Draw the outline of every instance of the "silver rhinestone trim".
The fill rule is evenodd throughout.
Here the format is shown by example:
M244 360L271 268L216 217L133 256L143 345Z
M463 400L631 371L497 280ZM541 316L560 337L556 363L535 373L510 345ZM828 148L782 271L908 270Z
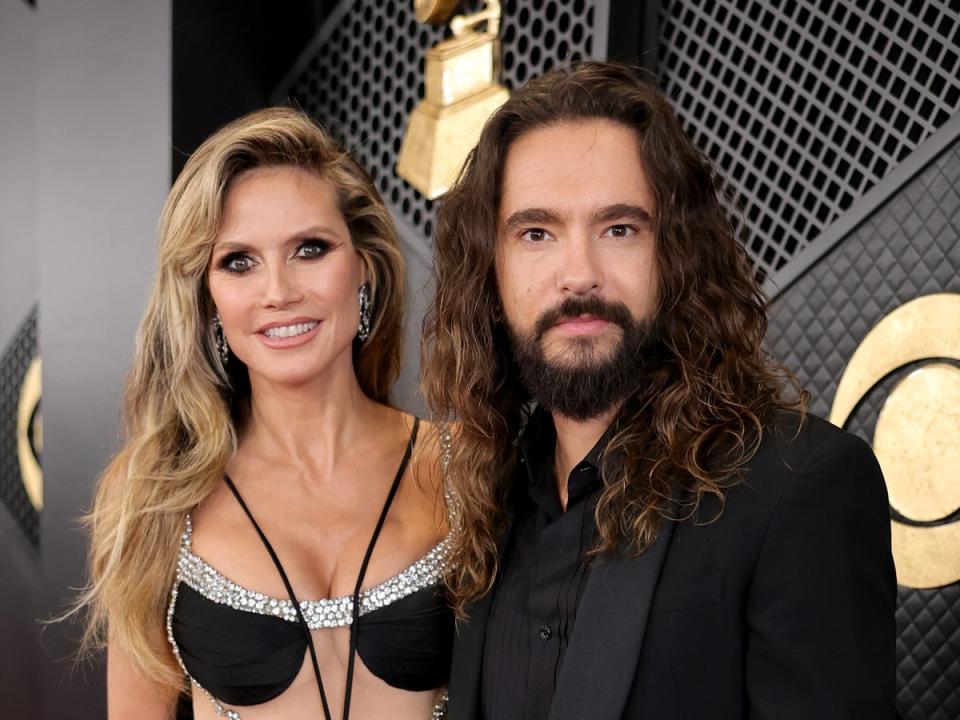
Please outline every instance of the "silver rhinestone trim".
M228 709L205 688L198 683L189 673L183 661L173 634L172 623L178 592L179 580L174 583L172 590L166 618L166 625L167 637L172 649L175 659L186 677L192 685L210 700L214 707L215 714L219 717L225 717L229 720L241 720L240 715L234 710ZM189 539L184 532L183 538Z
M188 513L182 535L175 581L171 590L166 619L166 632L174 657L189 682L212 702L216 716L233 720L242 720L237 710L227 708L191 676L183 661L173 634L172 624L180 582L186 584L208 599L244 611L279 617L291 622L299 622L290 601L270 597L234 583L192 552L192 519ZM451 533L426 554L405 570L381 583L360 593L360 616L364 615L439 582L447 567L453 524L451 521ZM301 611L310 629L349 626L352 622L353 596L300 602ZM452 451L452 438L448 428L441 429L441 468L446 473ZM431 714L431 720L446 720L449 699L448 691L444 689ZM452 494L448 486L444 492L450 520L455 518Z
M296 612L290 600L275 598L246 588L230 580L201 558L192 552L191 545L192 524L189 515L182 539L177 571L177 580L184 583L211 601L242 611L277 617L293 623L299 622ZM360 593L360 616L364 615L438 583L446 568L450 540L448 536L417 561L400 573ZM352 623L353 599L350 595L327 599L300 601L300 608L310 630L348 626Z
M431 720L446 720L448 714L449 696L448 689L444 689L436 703L432 711Z

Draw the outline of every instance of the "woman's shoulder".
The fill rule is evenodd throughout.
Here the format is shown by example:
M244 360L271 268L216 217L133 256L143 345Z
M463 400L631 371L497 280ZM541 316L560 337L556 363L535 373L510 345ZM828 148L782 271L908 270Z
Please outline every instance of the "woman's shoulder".
M416 447L420 463L426 462L436 466L438 481L442 481L448 463L456 440L457 426L456 422L420 418L418 436Z
M456 425L446 421L421 418L412 463L412 470L414 478L421 491L435 505L439 523L447 526L449 519L449 490L446 478L446 473L456 435Z

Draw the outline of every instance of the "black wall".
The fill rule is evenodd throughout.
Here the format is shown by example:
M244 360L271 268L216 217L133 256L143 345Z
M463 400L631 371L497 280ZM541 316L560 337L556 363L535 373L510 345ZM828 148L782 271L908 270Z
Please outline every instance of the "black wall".
M224 0L173 0L172 145L172 173L176 178L187 158L208 135L227 122L255 109L269 105L269 95L323 21L335 0L286 0L281 3L256 0L241 3Z

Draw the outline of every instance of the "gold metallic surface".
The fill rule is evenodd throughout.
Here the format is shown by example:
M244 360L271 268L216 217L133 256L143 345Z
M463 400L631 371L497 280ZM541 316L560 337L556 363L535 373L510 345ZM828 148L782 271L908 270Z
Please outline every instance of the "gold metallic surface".
M960 383L960 369L943 363L931 363L912 372L895 387L887 398L877 420L873 445L884 472L892 507L904 516L919 521L932 521L941 519L960 507Z
M43 510L43 484L42 469L31 447L31 438L37 451L42 453L42 426L38 406L40 402L42 389L41 376L41 362L39 358L34 358L25 374L18 401L17 422L17 449L21 477L28 497L36 510Z
M495 36L477 33L469 33L463 36L451 38L436 45L427 52L425 62L425 99L428 104L443 107L462 101L495 85L499 72L499 42Z
M943 293L920 297L892 311L869 332L852 356L836 389L830 420L841 427L864 395L889 373L910 363L931 360L900 381L889 394L877 419L873 447L884 473L892 507L904 518L920 523L946 519L960 507L960 369L936 359L960 360L960 294ZM940 587L960 581L960 521L922 527L891 520L892 543L899 585L917 588Z
M451 23L455 36L439 43L428 51L425 60L425 96L411 115L404 137L396 168L397 172L427 198L434 199L446 192L455 180L470 150L475 146L485 121L510 95L498 82L500 71L500 46L498 38L500 11L500 1L488 0L483 11L465 16L457 16ZM415 4L419 14L420 5L440 6L440 2ZM474 28L486 22L486 31L478 32Z
M916 588L935 588L953 584L960 579L960 522L930 527L917 527L905 525L893 520L891 524L891 536L898 585Z
M487 0L485 10L468 15L457 15L450 22L450 28L455 36L459 36L485 22L487 23L486 33L495 36L499 34L499 23L501 16L500 0Z
M456 179L467 153L474 146L485 121L510 95L505 89L495 86L452 106L444 107L422 103L416 108L411 116L397 165L397 172L417 188L425 197L435 198L445 193Z
M960 294L943 293L920 297L897 308L879 322L868 334L852 356L837 387L830 417L832 423L842 426L858 402L872 386L890 372L908 363L929 358L946 357L960 359Z
M417 21L424 23L440 24L446 21L449 16L457 6L460 0L414 0L414 10Z

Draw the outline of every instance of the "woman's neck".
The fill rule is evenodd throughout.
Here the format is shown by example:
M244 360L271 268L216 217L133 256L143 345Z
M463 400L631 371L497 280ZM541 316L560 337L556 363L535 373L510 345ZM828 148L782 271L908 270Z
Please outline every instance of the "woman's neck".
M251 377L250 413L241 435L241 447L264 458L272 457L282 462L312 467L322 472L331 471L345 452L355 452L357 441L384 421L384 414L390 410L373 401L363 393L351 363L342 363L308 382L294 386L272 382L262 377Z

